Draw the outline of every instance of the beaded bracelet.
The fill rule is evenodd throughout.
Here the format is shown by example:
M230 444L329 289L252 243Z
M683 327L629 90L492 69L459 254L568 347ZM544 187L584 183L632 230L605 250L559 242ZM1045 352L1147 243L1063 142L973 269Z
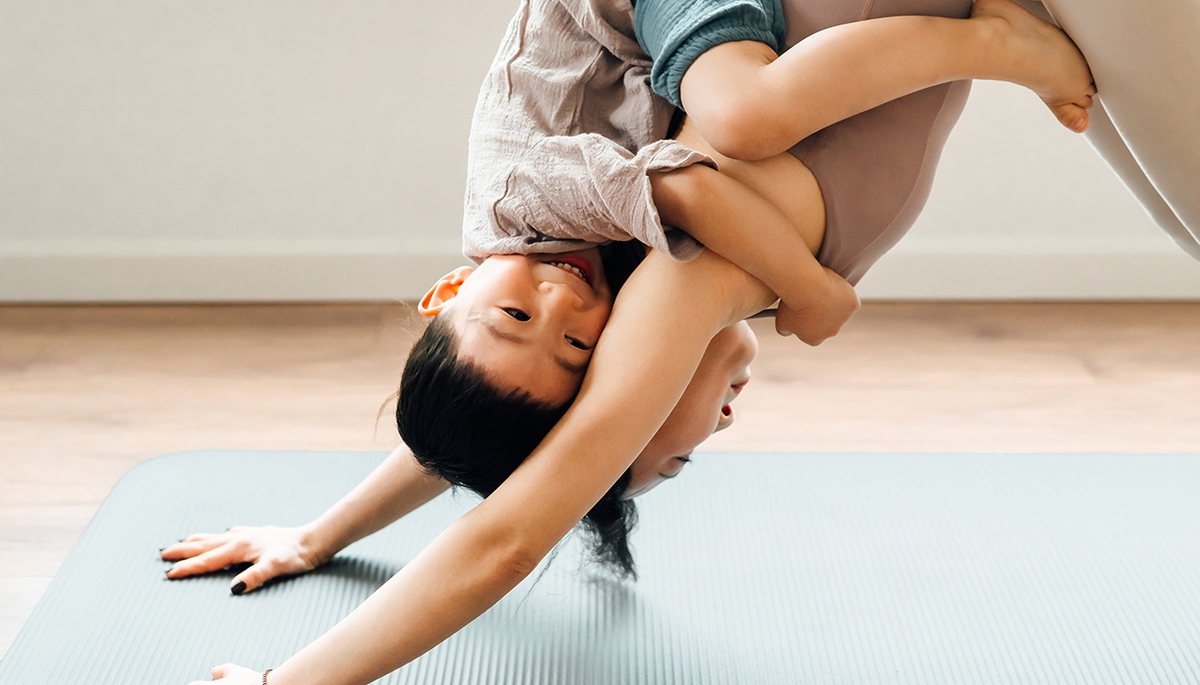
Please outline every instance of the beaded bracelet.
M272 672L273 669L268 668L267 670L262 673L262 684L260 685L267 685L267 677L270 672Z

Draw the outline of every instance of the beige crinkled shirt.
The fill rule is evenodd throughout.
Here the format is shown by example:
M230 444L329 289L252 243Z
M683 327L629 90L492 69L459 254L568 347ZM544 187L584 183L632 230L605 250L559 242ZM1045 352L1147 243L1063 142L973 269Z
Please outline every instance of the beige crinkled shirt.
M704 248L681 230L663 226L653 203L647 172L677 169L697 163L716 164L708 157L665 138L674 107L652 92L649 81L651 62L634 38L632 5L629 0L525 0L510 25L480 91L471 129L463 229L464 255L478 263L491 254L558 253L614 241L636 240L682 261L693 259Z

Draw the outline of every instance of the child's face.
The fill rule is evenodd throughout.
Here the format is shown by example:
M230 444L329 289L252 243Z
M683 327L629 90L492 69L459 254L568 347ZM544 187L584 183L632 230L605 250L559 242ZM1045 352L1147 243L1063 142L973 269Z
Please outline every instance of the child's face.
M732 403L750 378L749 364L757 354L757 341L747 323L741 322L724 329L713 338L697 370L679 402L660 429L632 465L632 476L625 497L629 498L645 493L662 482L678 475L694 449L713 433L728 427L734 420Z
M613 300L597 249L591 249L563 254L491 256L475 269L465 267L445 276L422 300L420 312L430 315L446 311L458 335L459 354L480 366L498 388L526 390L535 400L558 405L570 400L579 388L594 347L608 319Z

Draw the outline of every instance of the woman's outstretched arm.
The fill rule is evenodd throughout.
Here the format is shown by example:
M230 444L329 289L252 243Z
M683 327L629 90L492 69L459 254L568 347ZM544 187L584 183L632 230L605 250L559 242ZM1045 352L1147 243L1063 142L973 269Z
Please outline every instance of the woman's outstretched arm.
M694 261L682 264L652 252L624 287L593 358L580 395L563 420L514 474L480 505L457 521L341 623L276 669L270 676L271 685L306 683L359 685L371 682L413 660L478 617L527 576L629 466L669 414L689 382L712 336L724 327L770 304L776 297L762 283L708 250ZM258 683L248 671L231 668L227 683Z

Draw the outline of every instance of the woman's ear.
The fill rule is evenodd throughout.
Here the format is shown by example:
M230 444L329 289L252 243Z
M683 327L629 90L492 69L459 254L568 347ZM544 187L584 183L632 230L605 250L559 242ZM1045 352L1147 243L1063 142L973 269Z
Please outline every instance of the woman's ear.
M432 317L440 313L445 305L456 297L461 286L474 271L472 267L464 266L456 269L440 278L421 300L418 305L418 312L423 316Z

